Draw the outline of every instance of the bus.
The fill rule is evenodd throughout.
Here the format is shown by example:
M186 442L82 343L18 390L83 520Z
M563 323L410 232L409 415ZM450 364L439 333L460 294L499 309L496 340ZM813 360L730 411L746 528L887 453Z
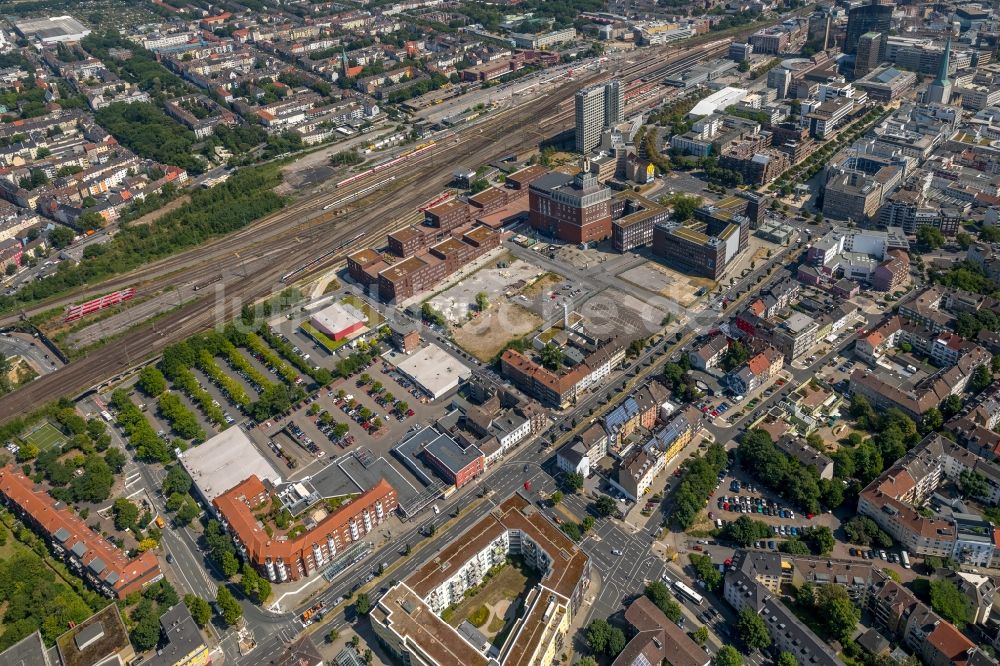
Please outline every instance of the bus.
M903 550L901 553L901 559L904 569L910 569L911 567L910 559L907 551Z
M683 596L697 605L702 605L704 598L699 594L680 581L675 581L674 586L675 590Z

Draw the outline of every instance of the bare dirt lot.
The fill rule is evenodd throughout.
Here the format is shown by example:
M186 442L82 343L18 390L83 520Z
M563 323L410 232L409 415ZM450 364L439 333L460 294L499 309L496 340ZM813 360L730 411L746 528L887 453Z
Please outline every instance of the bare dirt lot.
M138 218L130 223L132 226L149 224L162 217L190 201L190 195L182 195L171 201L164 206Z
M602 336L621 335L629 339L645 338L661 328L661 323L667 312L635 297L615 289L607 289L588 300L579 310L586 320L585 328L592 334Z
M542 319L535 314L518 304L503 301L493 307L485 314L452 329L455 342L461 347L481 361L488 362L512 339L526 335L542 324Z
M485 293L490 303L498 303L505 298L506 293L520 288L541 276L544 272L536 266L522 260L510 261L510 255L499 257L494 261L430 299L430 305L445 316L453 325L460 325L476 312L476 296L480 293ZM506 268L497 268L496 263L511 262Z
M683 274L656 262L650 261L630 269L620 274L620 278L635 285L658 294L674 302L683 307L689 307L695 303L697 299L695 295L699 288L711 289L716 285L713 281Z

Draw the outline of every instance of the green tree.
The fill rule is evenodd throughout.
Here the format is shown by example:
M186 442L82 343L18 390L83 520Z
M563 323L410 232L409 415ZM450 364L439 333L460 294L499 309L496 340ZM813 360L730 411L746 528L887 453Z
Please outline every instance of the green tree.
M786 553L796 555L811 555L811 550L807 545L797 538L792 538L779 543L779 550Z
M661 581L653 581L646 585L644 593L671 621L677 622L682 617L682 611L680 606L671 594L666 584Z
M355 611L360 616L364 616L368 615L372 607L370 599L366 593L360 593L356 599L355 604Z
M923 416L921 420L921 431L925 433L930 433L938 430L942 427L944 420L942 413L936 408L930 408Z
M154 604L149 599L143 598L132 613L131 617L133 624L128 636L137 650L146 651L156 646L159 640L160 632L160 627Z
M238 572L239 568L239 562L234 552L228 551L223 551L219 557L218 564L223 574L226 578L230 578Z
M219 585L217 592L216 602L221 616L227 626L233 626L239 621L243 614L242 608L229 590L225 585Z
M847 641L860 619L860 611L853 603L849 597L846 589L838 585L823 585L817 592L817 602L818 616L824 618L824 622L831 635L842 643Z
M156 397L163 393L167 387L166 381L161 371L153 365L148 365L141 370L139 374L138 383L139 388L149 397Z
M606 649L606 652L612 659L618 656L625 648L627 642L623 631L617 627L613 627L608 638Z
M174 464L168 470L161 487L163 494L168 497L174 493L187 494L192 486L192 481L190 477L180 464Z
M271 594L271 586L269 581L261 576L249 563L244 562L242 571L241 588L244 594L258 604L263 604Z
M607 517L612 515L617 511L617 506L614 499L607 495L601 495L593 504L595 510L597 514L603 517Z
M477 310L480 312L484 312L489 306L489 300L486 292L481 291L476 294L475 299Z
M777 666L799 666L798 661L793 654L782 650L777 659Z
M747 646L751 650L763 650L767 648L771 645L771 639L767 630L766 622L748 606L739 612L737 630L740 638Z
M761 521L752 520L748 515L742 515L734 521L726 525L724 532L725 537L734 541L741 546L748 546L758 540L765 538L771 534L769 526Z
M712 666L743 666L744 662L742 657L738 651L733 647L729 645L723 645L712 660Z
M805 542L810 548L814 555L828 556L831 553L836 543L835 539L830 528L826 526L818 526L807 529L803 538Z
M114 480L114 476L110 467L101 456L96 453L86 456L83 466L83 473L73 478L70 485L70 489L73 496L77 501L97 503L108 499Z
M211 618L212 612L211 605L204 599L193 594L189 593L184 596L184 602L196 623L199 627L203 627L207 625Z
M938 228L928 225L924 225L919 227L916 234L916 238L919 246L923 249L928 251L937 249L944 245L945 239L942 233Z
M972 376L969 381L970 390L977 393L981 392L991 385L993 379L989 366L984 365L976 368Z
M605 653L609 642L612 629L611 625L605 620L601 619L596 619L589 624L586 631L586 642L591 651L597 654Z
M666 198L665 203L672 208L672 212L674 219L681 222L686 221L692 218L696 209L701 205L701 197L678 193Z
M75 235L73 231L67 227L61 226L56 226L48 234L49 243L57 249L63 249L73 242Z
M930 596L932 608L946 620L960 628L964 627L970 616L970 604L967 598L952 581L945 579L935 579L930 582Z
M119 448L108 448L104 455L104 461L114 474L117 474L121 473L127 463L127 459L124 453Z
M117 498L113 504L112 508L113 518L116 529L121 530L125 530L134 528L139 517L139 509L134 503L125 498Z
M579 491L583 486L584 479L582 475L578 473L567 473L563 479L563 486L567 491L575 493Z
M729 346L721 362L721 366L725 371L730 372L738 368L749 359L749 351L745 345L739 341L733 341Z
M703 625L697 628L692 634L692 639L700 645L704 645L707 641L709 637L709 632L707 628Z
M563 493L559 490L555 490L550 496L550 502L553 506L557 505L561 502L563 498Z
M553 371L557 370L563 364L564 356L562 349L550 342L543 347L540 352L540 357L542 365L546 368Z
M965 470L960 473L959 482L959 486L965 498L987 497L989 493L989 484L983 475L973 471Z

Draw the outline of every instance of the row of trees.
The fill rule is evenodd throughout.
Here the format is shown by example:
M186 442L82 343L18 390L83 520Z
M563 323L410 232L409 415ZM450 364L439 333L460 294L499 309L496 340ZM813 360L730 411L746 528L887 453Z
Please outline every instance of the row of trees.
M763 484L777 491L795 505L800 507L807 513L819 513L823 506L833 510L844 502L843 484L838 480L821 479L815 468L801 463L776 447L767 431L758 429L745 433L736 451L742 467Z
M0 296L0 311L11 311L24 304L32 303L83 285L92 284L117 274L125 272L185 249L199 245L216 236L230 233L282 207L286 200L271 190L282 180L278 167L270 165L240 170L225 182L207 190L198 190L191 193L189 202L162 216L151 224L138 226L124 225L101 253L88 255L77 265L67 262L60 263L57 271L44 280L36 280L25 285L14 294Z
M117 412L117 421L122 427L137 457L144 462L152 462L167 463L171 458L171 450L167 443L155 432L143 413L130 399L127 392L123 389L119 388L112 393L111 404Z
M705 506L718 481L718 475L727 465L729 461L725 448L720 443L712 443L701 457L690 458L684 469L684 476L677 489L675 496L675 504L671 519L683 529L690 527L694 522L698 514Z

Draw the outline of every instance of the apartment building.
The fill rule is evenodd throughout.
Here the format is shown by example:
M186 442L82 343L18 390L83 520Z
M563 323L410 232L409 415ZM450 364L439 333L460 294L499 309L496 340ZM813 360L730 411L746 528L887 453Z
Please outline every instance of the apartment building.
M732 565L725 575L723 597L738 612L748 607L763 618L775 649L790 652L800 664L811 664L815 666L837 666L841 664L834 650L806 626L780 599L782 584L791 583L795 565L791 559L774 552L738 550L734 555ZM847 573L844 583L853 584L855 577ZM858 569L864 576L869 568L862 565ZM826 573L826 584L834 583Z
M260 527L255 511L268 506L275 500L282 502L276 487L252 474L243 481L213 499L212 504L224 528L231 533L243 558L274 582L294 581L318 573L356 542L383 524L397 507L396 492L386 480L382 479L371 488L336 510L330 512L310 529L291 538L275 538Z
M981 458L937 434L931 434L865 488L859 496L858 513L869 517L911 553L948 558L975 566L989 566L995 556L997 539L1000 535L994 527L980 516L960 510L942 510L928 518L916 510L946 479L957 480L963 471L972 471L980 467Z
M590 581L590 560L578 546L521 495L513 495L453 541L444 545L435 558L400 582L393 585L379 600L370 614L373 629L381 642L398 660L416 666L437 666L441 664L462 664L466 666L524 666L554 663ZM515 628L500 645L494 646L480 632L455 629L440 618L440 612L462 599L465 591L481 583L491 568L502 565L508 556L516 556L540 574L541 583L521 597Z
M122 599L161 579L163 575L153 551L147 551L131 559L119 548L91 529L74 511L39 487L17 467L9 465L0 469L0 497L8 508L27 525L40 534L55 555L67 563L70 569L102 594L113 598Z
M501 373L517 387L546 405L560 409L570 406L590 387L601 382L625 360L625 346L615 338L583 348L582 352L586 354L582 361L565 370L553 371L544 367L530 357L515 350L507 349L501 356Z
M732 391L740 395L746 395L758 389L777 376L783 367L784 355L776 348L768 345L761 351L755 354L744 364L726 376L725 381Z
M897 408L918 421L930 409L937 406L950 395L959 393L964 390L976 369L991 362L992 356L983 348L977 345L960 357L955 365L941 369L929 375L906 376L878 367L868 370L855 369L850 378L851 392L865 396L876 409Z

